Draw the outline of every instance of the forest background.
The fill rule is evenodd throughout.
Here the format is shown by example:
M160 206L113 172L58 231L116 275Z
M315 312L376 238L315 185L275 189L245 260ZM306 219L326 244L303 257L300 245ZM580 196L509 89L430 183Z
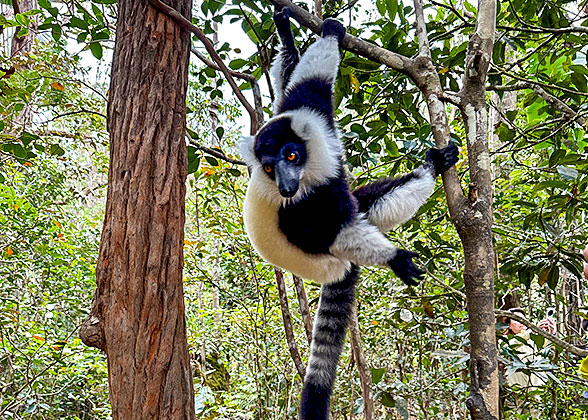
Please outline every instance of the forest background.
M106 114L115 26L121 24L114 0L75 1L1 1L0 118L0 417L8 419L111 419L105 354L80 342L79 327L89 314L96 285L96 263L105 209L109 148ZM496 30L484 93L489 126L489 169L492 185L493 292L496 310L522 305L531 321L544 318L547 308L554 308L559 338L581 348L584 343L581 321L588 316L580 251L586 244L588 203L587 90L588 16L585 2L511 0L497 4ZM250 131L253 121L196 35L192 41L187 94L187 183L183 281L185 297L188 348L192 367L196 417L209 419L295 419L301 381L300 368L308 354L309 307L313 314L318 302L319 285L280 275L254 253L244 231L240 210L248 177L236 150L238 139ZM343 352L332 404L333 418L460 419L469 415L471 333L466 308L463 245L448 213L443 186L439 186L415 218L390 235L403 248L416 250L429 275L418 287L407 288L385 270L364 269L358 293L359 308L352 322L352 339ZM425 151L436 144L425 99L409 75L349 51L344 51L336 89L338 115L354 187L376 178L409 172L423 161ZM220 59L227 64L260 122L272 114L268 70L276 50L271 1L194 1L192 22L211 39ZM499 349L501 418L586 419L585 383L578 374L579 352L560 344L546 347L531 363L521 360L510 345L500 318L495 330ZM379 0L373 3L334 1L299 4L312 13L338 17L349 27L348 32L408 58L424 51L416 30L419 3ZM460 91L468 64L469 44L479 11L472 2L429 1L423 4L431 56L441 88L447 92ZM451 138L462 150L456 173L470 200L475 193L468 161L467 116L461 113L459 99L448 94L443 99ZM544 377L545 384L531 391L504 386L504 373L517 369ZM227 23L240 26L252 48L246 51L230 41L214 43ZM313 41L313 33L297 23L294 32L302 50ZM531 334L537 348L545 348L545 336ZM540 414L526 409L538 405Z

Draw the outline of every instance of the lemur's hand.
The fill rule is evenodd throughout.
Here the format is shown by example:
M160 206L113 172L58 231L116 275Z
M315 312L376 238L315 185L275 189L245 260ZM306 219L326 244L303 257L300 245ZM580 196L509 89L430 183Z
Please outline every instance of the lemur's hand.
M417 280L422 280L424 277L425 271L419 268L413 263L412 259L418 256L416 253L402 249L398 249L395 257L391 259L388 263L395 274L406 284L410 286L418 285Z
M448 169L457 163L459 159L459 151L457 146L452 142L450 142L449 145L442 149L432 148L427 152L425 162L434 170L435 176L442 174Z
M345 35L346 31L345 26L335 19L331 18L328 18L323 21L323 24L321 30L321 37L331 36L335 36L340 44Z

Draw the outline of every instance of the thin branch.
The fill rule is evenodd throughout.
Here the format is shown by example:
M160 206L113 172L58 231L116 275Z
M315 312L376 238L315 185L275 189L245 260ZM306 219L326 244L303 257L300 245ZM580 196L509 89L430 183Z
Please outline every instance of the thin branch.
M246 109L250 117L251 124L250 131L252 135L256 133L259 127L256 112L244 96L238 87L230 72L214 48L213 44L206 36L202 30L194 25L176 10L158 0L148 0L153 6L174 20L179 26L192 33L194 33L203 44L215 63L218 65L231 87L233 91L239 100Z
M301 315L309 345L311 344L312 338L312 319L308 302L308 299L305 291L304 284L301 278L293 274L293 280L298 299L299 305L299 310Z
M282 271L278 268L274 267L276 282L277 282L280 305L284 327L289 350L293 361L298 372L302 380L304 380L305 372L306 369L301 359L295 340L288 304L287 293Z
M187 136L189 144L202 151L212 156L232 164L246 166L246 162L239 160L230 158L223 153L217 150L210 148L199 143L193 140L191 137Z
M106 115L103 114L97 111L90 110L86 109L82 109L80 110L67 112L62 114L60 114L52 118L41 123L40 124L40 125L44 125L57 119L67 116L86 113L97 115L101 117L107 119Z
M322 0L314 0L314 15L320 19L322 19L323 15L322 14Z
M229 69L230 74L234 77L245 80L251 84L252 92L254 97L254 101L255 111L257 115L257 120L260 125L262 124L264 119L262 99L260 87L256 77L250 74L238 72ZM191 52L198 58L208 67L218 71L222 71L220 67L201 53L193 46L191 46Z
M361 338L358 317L358 304L357 299L354 299L354 303L352 305L349 324L351 345L353 354L356 360L356 364L359 375L362 391L364 410L364 420L370 420L373 418L373 394L371 384L372 382L371 373L361 346Z
M419 55L427 57L431 57L430 47L427 33L422 0L414 0L414 5L416 21L415 24L419 48Z
M562 340L546 331L543 330L532 323L525 318L508 311L498 310L494 310L496 317L504 317L516 320L530 329L535 333L542 336L557 345L561 347L565 350L577 356L584 357L588 356L588 350L582 349L577 347Z

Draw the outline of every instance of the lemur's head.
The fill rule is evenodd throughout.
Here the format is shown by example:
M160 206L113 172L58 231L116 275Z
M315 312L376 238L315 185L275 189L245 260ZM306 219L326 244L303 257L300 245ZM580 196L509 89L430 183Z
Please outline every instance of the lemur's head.
M271 185L276 188L282 198L293 199L303 196L305 192L316 186L324 184L327 180L338 175L341 167L341 161L342 151L336 130L330 127L323 116L311 110L305 109L299 109L280 114L269 121L260 129L256 136L244 139L241 150L248 165L256 175L263 174L266 180L265 185Z

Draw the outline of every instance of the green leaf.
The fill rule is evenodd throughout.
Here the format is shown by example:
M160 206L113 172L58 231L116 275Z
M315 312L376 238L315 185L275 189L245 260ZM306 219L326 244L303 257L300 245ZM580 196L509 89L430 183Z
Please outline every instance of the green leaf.
M49 9L51 7L51 3L50 0L38 0L38 2L39 6L45 9Z
M98 59L101 59L103 55L103 49L100 43L98 42L93 42L89 44L89 48L94 56L95 57Z
M86 21L74 16L74 17L71 18L69 25L70 27L79 28L87 31L89 29L89 25Z
M223 138L224 132L224 128L220 126L216 128L216 134L219 140Z
M209 156L206 156L205 158L208 163L212 166L214 167L219 166L218 160L213 157Z
M62 148L57 144L53 144L49 146L49 152L51 155L58 156L63 156L65 153L64 149Z
M242 59L234 59L236 60L232 60L229 64L229 68L233 69L231 70L236 70L241 68L247 64L248 63L246 60Z
M383 368L371 368L370 371L371 371L372 383L374 384L378 384L382 379L387 369Z

